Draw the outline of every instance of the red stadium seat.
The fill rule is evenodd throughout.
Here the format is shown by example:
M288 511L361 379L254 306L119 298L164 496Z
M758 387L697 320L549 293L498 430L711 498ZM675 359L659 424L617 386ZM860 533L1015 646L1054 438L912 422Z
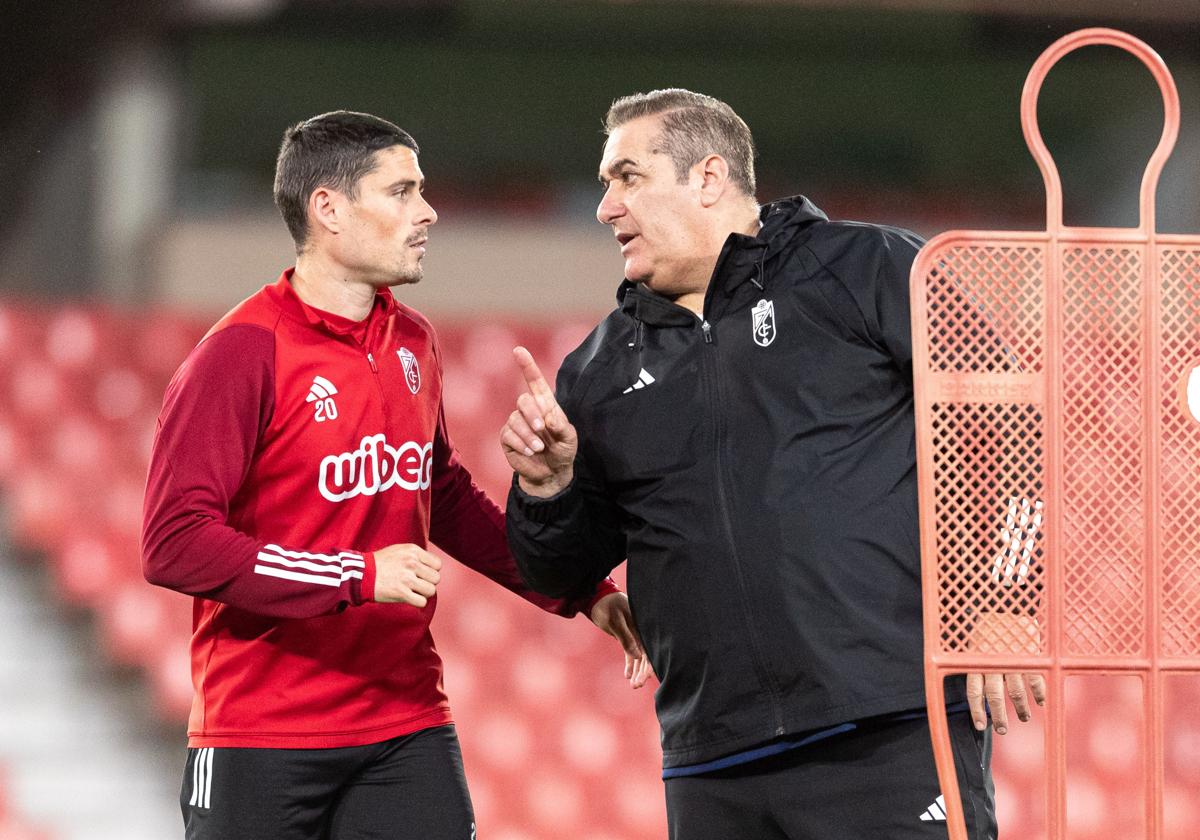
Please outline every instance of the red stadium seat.
M21 455L18 449L20 445L20 434L5 412L0 417L0 482L6 484L13 479L21 462Z
M32 828L21 822L14 814L7 817L0 816L0 836L6 840L51 840L51 835L44 831Z
M203 336L209 326L196 319L157 309L139 318L135 343L132 353L132 361L154 381L160 384L157 396L161 396L161 389L187 355Z
M613 720L580 705L561 720L560 737L561 750L566 765L575 772L598 777L611 777L618 768L622 748L618 729Z
M28 548L41 547L48 549L56 547L69 524L68 520L73 510L72 489L45 468L29 467L12 483L9 489L11 507L10 521L14 538L20 544Z
M562 837L576 837L582 835L584 827L593 823L581 819L588 795L580 779L569 773L557 772L540 763L525 779L523 805L521 822L539 829L541 834Z
M12 364L7 384L6 402L13 412L21 416L39 420L46 418L58 412L64 404L69 404L70 397L62 383L62 375L51 362L43 358L20 358Z
M0 839L5 840L52 840L52 835L44 830L34 827L24 819L22 815L13 807L7 795L6 789L6 774L0 766Z
M188 636L170 636L162 640L150 665L150 678L156 707L164 719L176 721L186 721L190 711L193 693L190 658L188 654Z
M177 645L177 650L185 654L191 630L191 600L176 593L149 588L144 582L130 578L120 586L105 604L101 617L101 625L105 644L115 660L150 668L156 667L164 644Z
M113 590L121 576L118 566L126 559L115 554L111 542L89 532L66 535L57 551L51 552L51 560L59 592L63 599L76 606L98 605L110 598Z

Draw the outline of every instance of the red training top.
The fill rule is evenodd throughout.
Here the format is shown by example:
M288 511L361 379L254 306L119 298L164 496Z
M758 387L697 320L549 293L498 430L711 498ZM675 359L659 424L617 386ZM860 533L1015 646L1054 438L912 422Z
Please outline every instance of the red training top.
M473 482L449 441L443 412L440 356L434 331L425 318L381 290L366 320L355 322L305 305L292 290L289 271L222 317L184 362L167 389L151 456L143 522L143 569L149 582L195 596L191 656L195 695L189 723L189 746L321 748L370 744L452 721L430 628L437 597L425 607L374 603L374 550L397 543L436 544L455 558L546 610L573 616L616 588L609 579L586 601L568 603L539 596L526 588L507 549L502 512Z

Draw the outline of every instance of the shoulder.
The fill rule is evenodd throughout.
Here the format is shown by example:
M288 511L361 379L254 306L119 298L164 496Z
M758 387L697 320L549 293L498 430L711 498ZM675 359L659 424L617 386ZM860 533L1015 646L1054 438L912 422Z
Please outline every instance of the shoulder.
M834 221L815 224L809 235L793 250L792 257L779 267L784 283L795 294L803 296L812 291L819 291L826 297L847 304L851 302L859 309L869 305L883 290L902 287L906 290L912 265L923 243L921 237L911 231L898 227L849 221Z
M243 386L250 386L273 378L276 346L274 332L258 324L234 322L213 328L190 353L178 369L172 383L174 387L198 387L225 392Z
M234 326L249 327L256 327L263 331L272 332L276 329L283 312L271 297L267 286L239 303L217 321L204 337L202 344L214 335Z
M890 311L902 312L907 305L908 280L912 265L924 241L916 234L900 227L849 221L830 221L816 224L782 269L782 286L815 317L822 315L848 333L868 341L881 332Z
M819 265L833 270L839 267L863 269L873 266L881 269L886 265L902 265L907 269L924 243L923 239L912 231L899 227L852 221L829 221L814 225L811 234L805 242L805 247Z
M210 382L245 380L244 372L251 369L273 371L276 341L275 332L281 316L280 310L270 300L264 289L244 300L219 319L210 329L186 358L176 374L176 380L198 380ZM230 376L230 371L239 371L239 376Z
M423 314L417 310L396 300L395 304L397 317L406 321L413 329L426 335L432 341L436 341L436 332L431 321Z

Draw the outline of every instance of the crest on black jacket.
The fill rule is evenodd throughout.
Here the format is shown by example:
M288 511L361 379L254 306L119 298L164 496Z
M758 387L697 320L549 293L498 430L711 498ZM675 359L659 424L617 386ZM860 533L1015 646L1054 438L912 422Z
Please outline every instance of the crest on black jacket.
M754 307L752 311L752 319L753 337L756 344L763 347L768 347L776 337L775 317L773 301L762 299Z

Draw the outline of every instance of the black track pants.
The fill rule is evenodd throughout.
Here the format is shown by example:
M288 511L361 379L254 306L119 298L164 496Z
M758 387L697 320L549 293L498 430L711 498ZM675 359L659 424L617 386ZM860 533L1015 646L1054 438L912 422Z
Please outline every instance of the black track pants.
M873 725L765 759L703 775L668 779L665 783L670 840L943 840L948 836L927 718ZM994 789L990 769L991 735L973 730L970 714L953 714L948 719L969 837L973 840L996 840Z
M186 840L443 840L475 840L474 817L454 726L440 726L368 746L312 750L244 748L189 749L181 794Z

